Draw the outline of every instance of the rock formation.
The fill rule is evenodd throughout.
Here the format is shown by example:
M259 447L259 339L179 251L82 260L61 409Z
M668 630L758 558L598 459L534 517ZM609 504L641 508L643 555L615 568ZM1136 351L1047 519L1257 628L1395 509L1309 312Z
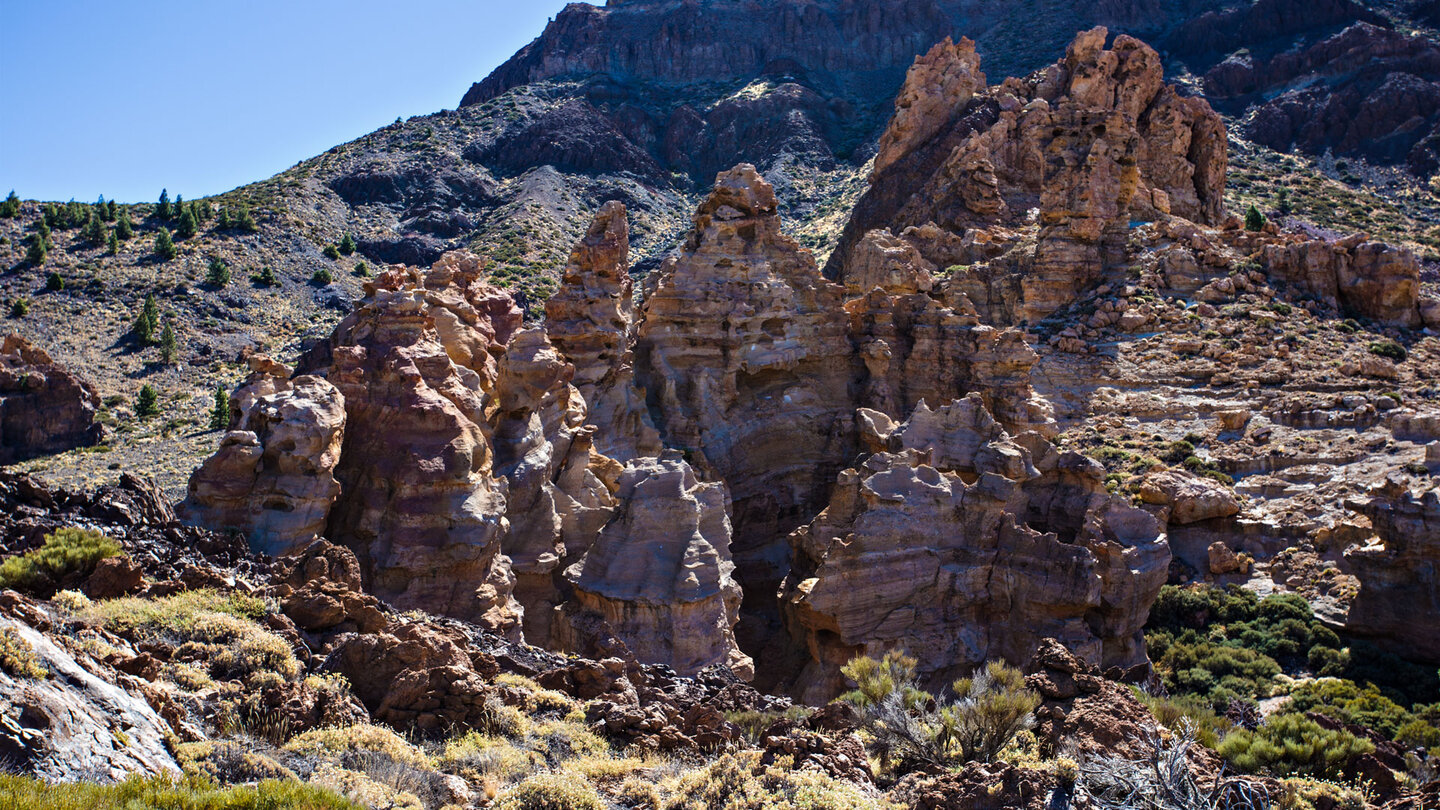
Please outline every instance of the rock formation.
M575 371L551 345L542 329L518 331L502 359L496 390L494 421L495 471L508 482L507 511L509 530L501 544L516 577L516 595L525 610L525 635L530 644L549 644L549 620L560 598L556 580L566 563L587 551L617 505L601 476L612 477L616 462L592 452L593 426L586 425L586 403L569 380Z
M821 501L839 461L846 456L852 362L842 307L843 288L822 278L811 255L781 231L774 189L747 164L718 176L714 190L695 212L694 228L681 251L652 275L637 336L637 379L646 391L666 445L687 450L699 470L725 479L734 505L735 553L741 577L778 581L773 552L785 533L804 520Z
M844 689L839 670L851 657L900 647L919 659L922 675L940 684L992 657L1025 662L1041 637L1052 636L1095 665L1129 667L1146 661L1140 633L1149 605L1164 582L1170 557L1162 525L1147 514L1105 494L1098 465L1074 454L1061 455L1033 432L1014 440L991 418L977 394L934 411L922 406L908 423L897 426L860 412L871 445L889 447L841 474L827 508L809 525L790 535L795 557L781 597L788 629L810 658L792 689L805 702L825 701Z
M1362 584L1345 622L1348 630L1380 639L1405 652L1405 656L1433 663L1440 662L1440 637L1432 630L1440 624L1440 490L1432 485L1414 489L1393 476L1347 505L1370 518L1375 532L1373 537L1346 550L1345 559Z
M661 448L659 438L646 411L643 395L634 387L634 341L635 313L629 263L628 221L625 207L617 201L603 205L583 239L575 248L563 276L561 289L546 302L546 332L554 346L576 368L574 382L589 409L588 423L597 426L595 441L600 452L623 463L637 456L657 456Z
M595 614L641 661L664 662L683 675L693 675L710 666L723 664L747 681L755 675L750 659L739 651L732 630L737 621L742 592L732 578L734 565L730 557L731 530L724 484L702 483L678 452L671 451L659 459L632 460L621 474L616 495L621 505L585 555L565 573L573 588L573 602L566 605L563 635L574 635L573 613Z
M1203 100L1183 97L1164 83L1159 55L1140 41L1122 35L1106 50L1107 30L1100 27L1076 36L1062 61L1043 71L987 89L971 44L941 43L912 67L885 136L870 189L860 201L827 271L843 280L849 277L857 246L873 228L888 228L894 235L912 227L936 227L959 235L968 229L1038 225L1033 242L1010 233L998 239L1012 245L960 262L952 251L918 249L936 267L992 260L969 268L953 281L974 299L990 322L1034 322L1066 304L1118 259L1131 219L1173 215L1208 224L1220 221L1226 156L1223 123Z
M95 444L104 438L104 427L94 420L101 400L88 383L54 362L46 352L18 335L6 335L0 346L0 465Z
M1271 279L1301 294L1315 297L1341 312L1401 327L1421 326L1419 261L1412 251L1383 243L1366 241L1362 235L1336 241L1314 240L1264 246L1264 263Z
M300 550L324 534L330 511L341 489L333 474L340 457L346 417L344 398L332 384L316 376L302 376L291 380L289 369L258 356L251 359L252 375L232 399L233 421L218 450L192 476L186 501L179 508L188 521L216 529L240 531L258 551L277 556Z

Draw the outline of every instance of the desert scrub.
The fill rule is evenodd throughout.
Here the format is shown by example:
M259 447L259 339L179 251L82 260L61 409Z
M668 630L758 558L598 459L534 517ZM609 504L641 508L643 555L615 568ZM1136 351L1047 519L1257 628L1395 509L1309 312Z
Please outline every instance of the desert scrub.
M439 758L439 766L446 771L458 774L470 782L478 784L492 783L498 786L512 784L541 769L546 761L538 753L519 747L507 739L491 737L472 732L448 743Z
M1207 748L1214 749L1222 738L1233 726L1232 722L1216 713L1208 700L1192 695L1176 695L1168 698L1150 694L1137 687L1131 687L1135 697L1147 708L1158 723L1173 731L1177 731L1187 727L1192 730L1198 742Z
M378 754L395 761L416 767L430 769L430 762L423 752L391 730L377 725L363 724L345 727L315 729L299 735L283 747L286 752L311 759L337 761L358 753Z
M759 751L747 751L736 754L727 754L707 765L667 781L661 788L668 797L661 806L663 810L807 810L822 808L829 810L878 810L890 806L852 784L838 780L819 770L793 771L787 758L779 758L772 767L761 767Z
M376 779L366 773L339 767L330 763L323 763L310 776L310 782L333 791L367 808L383 808L387 810L425 810L426 805L418 796L407 791L399 790Z
M61 528L46 536L42 547L23 554L10 557L0 564L0 589L11 589L49 595L60 581L68 576L85 577L91 573L100 560L122 554L120 545L99 532L75 528Z
M1293 776L1312 776L1335 779L1355 757L1375 751L1374 745L1342 729L1328 730L1303 715L1288 713L1271 716L1255 730L1239 729L1227 734L1216 750L1231 766L1244 773L1263 773L1278 777Z
M264 603L258 599L237 594L222 597L213 591L199 590L155 599L130 597L94 603L80 614L81 619L123 636L175 645L174 661L202 666L213 678L247 680L262 673L273 673L288 681L296 678L302 671L288 643L256 622L266 611Z
M491 806L495 810L607 810L608 805L588 782L574 775L563 773L542 773L530 777L500 794Z
M207 740L174 745L174 753L176 761L187 776L202 778L223 784L254 782L270 779L285 780L296 779L295 774L264 753L253 750L251 746L232 740Z
M562 717L579 708L579 703L563 693L554 690L544 689L531 679L515 674L503 673L496 678L496 685L508 689L523 705L524 713L532 716L541 715L557 715Z
M890 651L882 661L863 656L852 659L841 671L859 687L842 698L859 709L862 726L870 734L870 747L886 766L893 762L899 773L922 767L947 767L969 761L990 761L1020 733L1033 723L1033 711L1041 704L1039 694L1025 687L1021 671L995 660L978 669L972 677L958 679L951 685L952 695L934 696L917 688L916 660L899 651Z
M1388 340L1384 340L1369 343L1369 353L1398 362L1404 362L1408 356L1407 350L1397 342Z
M126 810L132 808L182 808L186 810L341 810L364 810L360 806L322 788L293 781L263 781L255 785L222 789L205 780L193 778L177 780L161 776L133 776L119 784L72 783L52 784L24 776L0 774L0 796L6 796L6 807L24 810Z
M32 646L12 627L0 627L0 670L13 677L20 679L38 679L48 677L48 672L39 661Z

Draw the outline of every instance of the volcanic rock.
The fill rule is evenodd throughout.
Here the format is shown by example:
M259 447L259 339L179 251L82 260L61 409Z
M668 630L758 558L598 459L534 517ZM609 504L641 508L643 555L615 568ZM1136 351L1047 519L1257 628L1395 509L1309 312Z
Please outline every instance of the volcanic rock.
M88 383L53 361L47 353L18 335L6 335L0 346L0 465L95 444L104 439L104 427L94 419L101 400Z
M188 495L179 510L187 521L214 529L239 531L254 548L267 554L282 555L302 549L325 533L327 517L341 489L333 474L339 461L346 420L345 400L336 388L321 377L305 376L289 380L289 369L259 357L251 358L252 376L232 399L232 427L223 438L220 448L192 474Z
M1346 621L1346 630L1375 638L1402 655L1432 663L1440 663L1440 639L1433 630L1440 622L1440 583L1435 579L1440 567L1440 490L1431 485L1414 490L1392 475L1365 495L1355 499L1346 506L1369 517L1377 535L1369 541L1347 549L1345 557L1361 584Z
M565 573L574 588L574 609L596 614L640 660L668 665L683 675L692 675L714 664L724 664L747 681L755 675L750 659L738 650L733 632L742 594L734 580L725 486L701 483L679 453L668 453L660 459L638 459L629 463L622 474L616 496L620 503L614 518L601 532L585 556ZM567 617L563 633L573 635L578 629ZM580 647L579 640L571 640L566 646Z

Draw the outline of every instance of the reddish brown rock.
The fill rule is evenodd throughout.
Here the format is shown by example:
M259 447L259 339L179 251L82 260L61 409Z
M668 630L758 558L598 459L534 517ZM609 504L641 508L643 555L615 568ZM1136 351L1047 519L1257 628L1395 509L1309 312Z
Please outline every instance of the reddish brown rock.
M6 335L0 346L0 465L98 443L104 436L104 427L94 421L101 400L88 383L53 361L47 353L18 335Z
M1440 624L1440 583L1435 580L1440 567L1440 490L1432 483L1414 489L1397 476L1392 476L1366 494L1347 503L1347 507L1370 517L1376 536L1345 551L1345 559L1360 582L1360 591L1353 602L1346 623L1346 630L1375 638L1405 657L1440 664L1440 638L1433 629Z
M448 254L428 270L392 267L366 286L368 296L336 329L329 341L306 360L345 396L346 438L335 473L342 490L330 513L325 536L356 551L370 591L399 608L417 608L472 620L496 630L518 633L520 610L512 596L513 574L499 547L506 528L504 486L497 478L486 407L499 375L497 356L520 325L520 314L508 294L482 281L483 263L469 254Z
M1316 297L1343 312L1393 326L1416 327L1421 325L1419 261L1412 251L1378 242L1365 242L1362 237L1353 237L1335 242L1311 241L1264 245L1264 263L1271 279L1301 294Z
M842 307L843 288L822 278L811 255L781 231L774 190L750 165L742 165L717 177L715 189L696 211L693 230L681 251L651 275L637 342L637 379L649 394L666 445L686 450L699 470L721 476L729 486L734 505L735 555L741 578L778 582L773 553L786 532L818 506L848 443L852 362Z
M563 275L561 289L546 302L546 331L552 344L576 369L574 381L589 410L587 421L598 428L595 439L599 451L622 462L638 456L654 456L660 452L659 438L645 408L643 394L634 387L634 349L635 315L629 267L628 225L625 206L612 201L599 210L586 235L575 248Z

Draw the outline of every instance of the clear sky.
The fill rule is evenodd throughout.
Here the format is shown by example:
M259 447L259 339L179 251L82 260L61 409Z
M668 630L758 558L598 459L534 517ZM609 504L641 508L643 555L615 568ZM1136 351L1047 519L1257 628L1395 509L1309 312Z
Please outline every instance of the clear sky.
M538 35L566 0L139 0L0 0L0 196L13 188L25 199L94 201L100 194L126 202L154 200L163 188L192 200L259 180L402 117L455 108L468 87Z

